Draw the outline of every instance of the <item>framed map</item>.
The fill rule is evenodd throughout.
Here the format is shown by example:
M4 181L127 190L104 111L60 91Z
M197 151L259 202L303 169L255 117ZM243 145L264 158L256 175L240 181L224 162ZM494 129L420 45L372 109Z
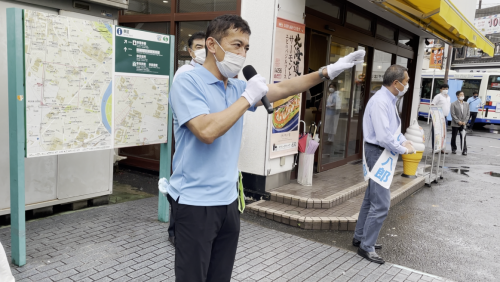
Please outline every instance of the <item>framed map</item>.
M112 27L107 24L25 10L25 70L26 92L26 135L27 157L33 157L113 148L112 133L111 107L106 103L112 92L113 50L113 38Z
M168 118L168 98L171 60L170 51L170 36L123 27L112 26L106 23L78 19L39 12L24 10L25 72L26 94L25 98L26 126L26 157L35 157L161 143L167 142Z

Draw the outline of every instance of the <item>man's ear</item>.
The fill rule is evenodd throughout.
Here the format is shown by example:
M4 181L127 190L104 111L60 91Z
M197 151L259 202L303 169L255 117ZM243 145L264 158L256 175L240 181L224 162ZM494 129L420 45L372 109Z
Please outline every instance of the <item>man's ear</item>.
M208 39L207 37L206 43L206 47L210 53L215 54L216 50L215 44L216 45L218 44L216 43L214 38L210 37Z

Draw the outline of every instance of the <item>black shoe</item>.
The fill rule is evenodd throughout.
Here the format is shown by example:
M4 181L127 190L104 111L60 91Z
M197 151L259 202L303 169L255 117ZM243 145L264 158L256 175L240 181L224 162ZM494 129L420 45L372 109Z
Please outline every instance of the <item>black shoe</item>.
M355 247L360 247L361 241L357 240L358 239L353 238L352 245ZM375 244L374 247L376 249L382 249L382 244Z
M168 242L169 240L170 242L174 247L175 245L175 237L171 236L169 236L168 238Z
M452 151L452 154L456 154L456 151Z
M461 154L463 155L467 155L467 152L466 151Z
M380 264L384 264L386 262L375 252L367 252L360 248L358 248L357 254L366 259L369 261Z

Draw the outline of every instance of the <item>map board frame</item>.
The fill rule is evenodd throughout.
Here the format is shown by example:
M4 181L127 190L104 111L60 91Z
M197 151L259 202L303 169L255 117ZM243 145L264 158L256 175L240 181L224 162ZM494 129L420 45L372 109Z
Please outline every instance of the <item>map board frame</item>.
M10 182L11 229L11 251L12 263L18 266L26 265L26 235L25 212L25 160L27 156L26 135L26 113L25 40L25 10L18 8L7 8L7 43L8 87L9 131ZM171 164L172 132L172 110L168 104L167 131L167 143L161 143L160 162L160 177L170 178ZM168 86L172 84L174 69L175 36L171 35L157 34L167 38L170 45L168 75ZM169 222L169 205L165 196L159 192L158 213L158 220L162 222ZM108 149L114 149L113 145Z

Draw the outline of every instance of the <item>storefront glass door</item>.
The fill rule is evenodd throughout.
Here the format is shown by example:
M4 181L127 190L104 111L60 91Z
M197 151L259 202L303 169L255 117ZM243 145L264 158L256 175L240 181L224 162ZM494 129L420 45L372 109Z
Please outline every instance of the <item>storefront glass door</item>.
M361 138L361 133L359 120L363 99L364 87L361 86L361 80L364 82L365 64L343 72L337 77L325 85L324 96L322 103L322 113L323 111L321 143L319 161L320 165L318 170L323 171L343 164L347 161L348 157L356 155L359 151L359 146ZM341 58L356 50L355 47L339 43L334 40L330 41L328 53L328 64L335 63Z

